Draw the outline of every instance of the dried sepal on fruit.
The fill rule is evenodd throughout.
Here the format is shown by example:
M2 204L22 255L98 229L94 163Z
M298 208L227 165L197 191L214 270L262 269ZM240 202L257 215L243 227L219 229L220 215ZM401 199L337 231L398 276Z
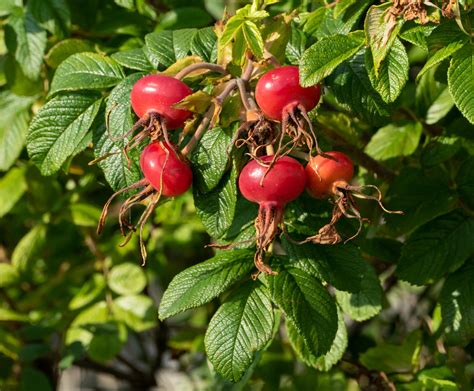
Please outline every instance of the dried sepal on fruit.
M256 278L260 272L272 275L277 274L265 262L265 255L279 231L280 227L283 222L284 209L287 203L294 200L304 191L306 178L303 166L296 160L287 156L278 158L269 169L269 165L274 161L274 156L268 155L258 160L252 160L244 166L239 177L239 190L247 200L259 204L258 216L255 221L257 250L254 259L255 265L259 271L252 276Z
M363 222L369 220L362 216L359 210L356 199L374 200L384 212L392 214L401 214L404 212L398 211L391 211L385 208L382 202L382 195L379 189L375 185L355 186L350 184L354 174L354 166L352 161L346 154L336 151L326 152L332 158L330 159L320 155L312 158L305 168L306 178L306 187L309 194L316 198L331 198L334 203L333 211L331 221L320 229L317 234L307 238L304 242L311 242L319 244L335 244L341 242L342 239L336 229L336 224L342 216L359 221L359 227L356 233L345 241L353 240L359 234L362 228ZM375 195L367 193L375 191Z
M165 142L153 142L142 150L140 161L140 167L145 178L115 193L109 198L103 208L97 229L98 235L102 232L111 203L118 195L141 188L139 192L128 197L122 204L119 209L118 218L121 231L125 239L122 246L128 242L135 231L139 229L140 246L143 262L145 262L147 254L143 239L143 229L145 224L163 196L168 197L172 197L180 195L187 191L191 187L192 181L192 171L187 161L172 145ZM132 207L145 202L146 206L136 224L132 224L129 220L129 213Z

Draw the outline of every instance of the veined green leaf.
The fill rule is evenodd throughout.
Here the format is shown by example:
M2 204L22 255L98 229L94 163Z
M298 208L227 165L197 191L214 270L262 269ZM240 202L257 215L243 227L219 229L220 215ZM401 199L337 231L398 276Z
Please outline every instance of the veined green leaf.
M304 340L310 353L316 356L323 355L329 351L335 338L337 327L337 311L335 301L329 294L324 286L314 277L310 274L300 269L290 268L279 270L279 275L266 277L266 282L268 286L273 300L281 309Z
M446 335L448 343L454 345L464 345L474 338L474 307L472 304L474 301L474 291L472 288L472 282L474 278L474 263L471 258L469 262L462 268L455 273L450 275L447 279L440 294L440 300L443 330Z
M20 168L14 167L6 173L7 174L0 179L0 218L9 212L23 195L27 189L27 184L25 176L25 168Z
M125 76L123 71L120 65L112 59L100 54L88 52L73 54L60 64L55 73L51 84L50 95L63 91L94 90L106 89L119 83Z
M273 309L268 290L257 281L250 281L241 287L224 301L211 320L208 327L205 338L206 351L210 360L217 372L227 379L233 382L238 382L253 362L255 353L263 349L271 339L274 320Z
M366 64L370 80L373 87L380 95L385 102L389 103L393 102L397 99L406 83L408 81L409 65L408 56L404 46L398 38L396 38L386 57L381 64L378 74L375 72L373 59L371 51L366 50Z
M65 0L51 0L47 1L39 0L29 0L27 5L28 9L36 20L38 21L40 25L52 34L57 36L58 38L62 38L68 35L71 23L69 6Z
M327 76L331 74L337 66L357 53L364 44L364 34L359 31L346 35L338 35L322 39L306 50L301 59L300 72L300 78L302 86L311 86L318 83Z
M448 72L448 81L449 89L456 105L464 116L474 125L474 44L468 43L453 55Z
M153 70L153 66L149 61L144 52L142 48L137 48L124 51L117 52L111 55L112 60L113 59L122 66L127 68L136 70L140 71L149 72Z
M151 33L145 36L145 40L149 55L155 60L150 59L152 64L158 63L160 65L164 67L169 67L179 59L187 56L190 50L192 42L197 30L195 29L179 29L181 30L169 31L164 31Z
M174 277L164 294L160 303L159 314L160 319L165 319L185 310L199 306L206 303L221 294L229 287L238 281L245 278L250 278L250 272L254 268L253 257L253 251L249 250L222 251L209 260L193 266L185 270Z
M386 14L391 4L384 4L376 6L372 6L367 13L364 25L367 41L370 47L372 54L374 66L374 71L377 76L382 62L388 54L394 42L396 37L402 26L403 21L401 19L394 23L393 25L386 21Z
M397 123L390 124L378 130L365 148L366 152L375 159L383 160L403 156L409 156L417 149L422 131L422 125L416 122Z
M50 175L58 171L67 159L76 152L76 148L82 141L88 132L99 110L102 100L99 94L87 92L81 93L68 93L54 98L41 108L31 123L27 139L27 148L31 159L38 167L43 175Z
M11 14L8 20L5 39L9 49L14 55L24 74L30 79L35 80L39 77L43 60L43 55L45 51L47 43L46 31L41 27L29 12L25 12L17 7L18 12Z
M440 278L448 272L452 272L459 268L474 252L474 241L465 239L474 236L474 218L467 216L459 209L435 219L417 229L408 239L402 249L401 257L398 263L397 273L400 278L413 284L420 285L430 283Z

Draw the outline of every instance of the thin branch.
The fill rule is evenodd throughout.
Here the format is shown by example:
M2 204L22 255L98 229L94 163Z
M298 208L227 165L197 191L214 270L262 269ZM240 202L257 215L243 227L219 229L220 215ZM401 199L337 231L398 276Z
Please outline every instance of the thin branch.
M181 80L188 75L193 72L198 70L205 69L215 72L223 74L225 74L228 72L222 66L215 64L210 63L206 63L202 62L204 63L198 63L190 65L184 68L179 72L175 75L175 78Z

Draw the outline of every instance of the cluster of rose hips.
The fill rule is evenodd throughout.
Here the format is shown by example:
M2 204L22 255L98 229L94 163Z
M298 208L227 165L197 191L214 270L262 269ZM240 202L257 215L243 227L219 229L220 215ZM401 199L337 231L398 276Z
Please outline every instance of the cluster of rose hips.
M376 197L364 194L363 189L349 184L354 174L353 162L347 155L336 151L324 153L320 149L307 113L316 107L320 98L320 85L304 88L299 85L299 69L295 66L284 66L268 71L259 78L253 93L249 81L253 76L253 64L250 60L241 77L226 81L222 92L208 110L211 115L218 113L223 100L235 89L239 91L247 119L235 134L233 145L247 147L250 160L242 169L238 181L240 192L246 199L259 205L259 210L255 222L257 248L254 261L259 273L276 274L265 262L265 256L274 239L283 227L283 215L286 204L298 198L305 189L315 198L332 198L334 205L332 220L315 234L304 241L322 244L336 244L342 240L335 226L341 216L358 219L361 225L363 219L358 211L354 197L375 199L380 204L380 191ZM190 111L174 107L193 92L180 78L193 70L206 67L212 71L226 72L215 65L202 63L182 71L175 77L156 74L146 76L137 81L131 92L131 105L139 119L127 136L131 135L124 152L141 145L148 137L150 141L141 153L140 164L144 179L114 194L105 204L97 231L102 230L111 201L118 195L133 190L142 189L123 201L119 214L119 222L126 243L134 232L139 228L142 257L146 259L146 252L142 237L143 226L162 197L174 197L186 192L192 185L192 172L190 163L186 156L196 144L204 131L212 131L213 121L206 115L192 138L182 149L170 142L168 131L181 128L192 115ZM146 207L137 223L133 224L128 220L128 213L133 205L146 201ZM304 158L308 161L306 168L297 160L289 155L301 157L303 148L306 152Z

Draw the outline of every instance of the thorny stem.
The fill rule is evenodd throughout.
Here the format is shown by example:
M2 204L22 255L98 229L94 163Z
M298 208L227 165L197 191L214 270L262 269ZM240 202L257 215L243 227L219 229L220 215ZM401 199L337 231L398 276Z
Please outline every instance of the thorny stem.
M222 66L215 64L203 62L204 63L198 63L190 65L184 68L174 76L176 79L181 80L188 75L193 72L198 70L205 69L215 72L223 74L225 74L228 72Z
M226 83L224 90L219 94L215 100L211 105L205 114L201 122L190 141L185 145L181 151L182 155L185 156L189 154L195 147L201 138L204 133L208 128L215 113L215 111L221 107L222 103L229 94L233 91L237 84L236 80L234 79Z

